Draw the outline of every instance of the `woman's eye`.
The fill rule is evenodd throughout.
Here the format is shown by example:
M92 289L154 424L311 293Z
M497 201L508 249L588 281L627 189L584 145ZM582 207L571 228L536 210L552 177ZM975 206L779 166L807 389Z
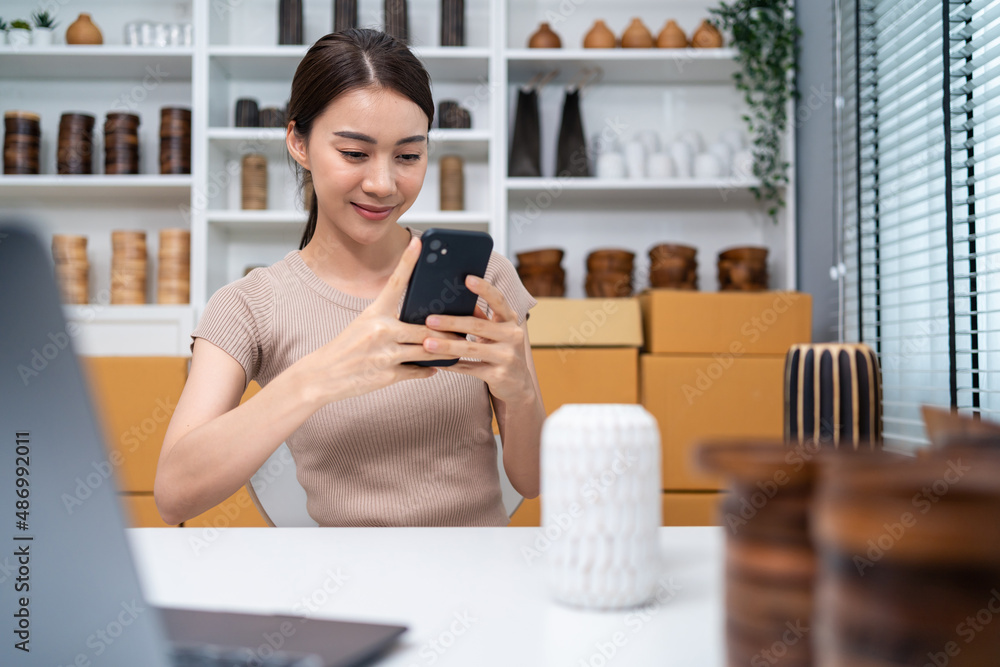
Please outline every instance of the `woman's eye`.
M421 154L404 154L399 157L405 161L409 161L413 162L417 161L421 158Z
M363 153L354 151L340 151L344 156L350 159L361 159L367 156Z

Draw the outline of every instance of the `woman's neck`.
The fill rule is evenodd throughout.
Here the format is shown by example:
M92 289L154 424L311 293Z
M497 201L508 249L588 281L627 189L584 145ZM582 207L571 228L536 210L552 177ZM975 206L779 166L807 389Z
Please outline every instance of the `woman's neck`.
M332 286L353 296L364 298L374 298L381 291L398 262L410 238L410 231L403 227L391 228L380 238L370 243L360 243L332 225L319 221L313 237L300 254L303 260L316 275Z

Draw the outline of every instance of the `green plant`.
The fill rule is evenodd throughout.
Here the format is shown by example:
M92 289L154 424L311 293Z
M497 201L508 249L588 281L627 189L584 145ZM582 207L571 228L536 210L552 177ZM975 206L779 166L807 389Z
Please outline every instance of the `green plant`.
M11 22L10 29L21 29L31 31L31 25L27 22L23 20L15 20Z
M0 32L6 32L8 29L8 25L1 17L0 19Z
M785 204L781 188L788 184L788 162L782 158L782 141L788 125L787 105L790 100L797 98L793 75L797 52L796 38L801 34L795 23L792 0L735 0L710 10L716 27L730 32L741 69L732 75L737 87L743 94L750 111L743 118L752 137L754 160L754 176L760 180L760 186L751 188L756 198L767 203L769 216L776 222L778 212Z
M40 11L42 12L37 12L32 15L32 19L36 27L39 28L52 30L58 25L55 21L53 16L47 11Z

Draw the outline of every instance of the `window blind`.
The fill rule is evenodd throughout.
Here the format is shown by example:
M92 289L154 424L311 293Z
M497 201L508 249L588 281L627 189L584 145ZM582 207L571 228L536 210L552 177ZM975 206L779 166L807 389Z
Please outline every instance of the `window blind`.
M842 153L838 175L842 224L843 290L842 327L845 339L866 341L878 351L883 373L884 433L888 446L912 447L926 442L918 409L923 404L954 407L1000 420L1000 4L993 0L838 0L837 11L842 26L837 64L843 107L837 130Z
M1000 72L1000 3L985 0L952 4L949 19L950 116L954 247L957 407L966 412L977 412L994 419L1000 419Z

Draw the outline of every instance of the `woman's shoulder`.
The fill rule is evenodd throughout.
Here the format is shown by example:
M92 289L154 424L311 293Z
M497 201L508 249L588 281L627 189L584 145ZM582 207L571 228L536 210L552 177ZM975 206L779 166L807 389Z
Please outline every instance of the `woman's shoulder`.
M254 300L262 298L273 298L278 287L288 284L289 280L284 279L292 272L289 263L296 251L291 251L283 259L270 265L247 267L243 276L225 285L216 292L216 294L237 295Z

